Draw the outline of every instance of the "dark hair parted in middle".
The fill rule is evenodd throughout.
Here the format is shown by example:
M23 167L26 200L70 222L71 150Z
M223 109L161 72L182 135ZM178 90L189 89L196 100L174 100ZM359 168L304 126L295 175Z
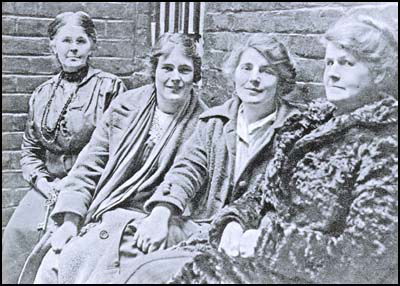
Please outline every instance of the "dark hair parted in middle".
M158 63L160 57L164 55L168 55L174 48L178 46L182 48L185 56L193 59L194 73L193 82L197 83L201 78L201 58L202 54L200 40L201 35L195 34L171 33L165 33L159 37L159 38L152 48L150 54L151 76L154 82L156 70Z
M90 39L96 44L97 38L97 32L94 23L91 18L87 13L80 11L77 12L65 12L58 15L56 17L49 25L48 29L48 33L50 40L53 40L57 33L60 28L64 26L70 21L75 21L76 25L82 27Z
M264 34L262 35L258 34L249 37L245 43L241 43L230 53L228 58L225 62L223 71L233 80L235 71L238 65L243 52L249 48L253 48L268 60L271 65L271 68L279 79L277 94L283 96L291 92L295 87L296 71L292 60L286 47L273 36L268 34Z

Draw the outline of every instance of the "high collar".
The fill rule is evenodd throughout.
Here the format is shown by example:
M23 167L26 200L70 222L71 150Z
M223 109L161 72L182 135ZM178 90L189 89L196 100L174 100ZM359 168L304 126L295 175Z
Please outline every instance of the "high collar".
M85 84L87 82L94 76L102 72L101 70L93 68L90 66L88 66L88 70L86 75L79 83L80 86ZM60 72L51 79L51 80L53 83L57 83L61 78L62 74L62 72Z

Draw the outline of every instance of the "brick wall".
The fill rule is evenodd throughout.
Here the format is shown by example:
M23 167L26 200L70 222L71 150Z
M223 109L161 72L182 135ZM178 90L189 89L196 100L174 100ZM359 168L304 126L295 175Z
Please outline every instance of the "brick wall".
M86 11L93 17L99 33L98 48L92 60L94 66L119 75L130 89L149 82L149 78L144 71L145 60L150 47L150 22L154 14L152 3L140 3L110 2L100 5L88 2L75 3L71 2L47 3L24 2L26 3L2 3L2 51L3 55L2 68L2 222L4 227L16 206L28 188L21 175L19 161L20 155L19 151L26 118L27 104L31 92L40 84L56 72L57 68L49 51L46 33L48 24L57 14L67 11ZM324 93L321 85L324 49L319 42L320 37L330 25L349 10L354 9L374 14L379 13L389 19L398 19L397 3L382 3L338 2L334 3L306 2L302 3L290 2L283 3L275 2L236 2L206 3L204 28L205 54L203 62L203 82L201 95L208 105L212 106L222 103L230 96L232 88L221 72L223 57L233 44L243 40L247 35L255 33L273 33L288 46L297 64L299 85L304 87L310 98L319 97Z
M130 89L139 86L148 79L143 76L144 59L151 43L149 34L151 6L147 3L108 2L100 5L88 2L58 2L54 3L38 2L2 2L2 9L2 228L6 225L13 211L28 189L27 183L23 180L19 162L20 158L20 147L25 124L29 97L33 90L39 85L58 72L59 68L54 57L50 52L47 31L48 24L60 13L68 11L84 11L90 14L94 21L98 32L98 47L91 60L94 67L119 75Z

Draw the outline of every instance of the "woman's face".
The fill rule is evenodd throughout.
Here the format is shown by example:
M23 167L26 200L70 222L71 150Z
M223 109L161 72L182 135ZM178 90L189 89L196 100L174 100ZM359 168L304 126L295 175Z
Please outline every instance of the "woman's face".
M360 101L365 101L366 99L364 95L373 87L373 80L366 64L358 60L344 49L336 47L333 43L328 43L326 50L325 61L324 83L327 99L332 102L355 100Z
M261 104L275 97L278 81L278 77L274 75L268 60L256 50L253 48L247 48L242 54L234 75L235 86L237 94L242 101L247 104Z
M92 42L81 26L71 25L73 24L67 24L59 29L55 37L52 41L51 45L53 52L57 55L60 62L64 71L69 72L74 72L87 65L88 58L91 53L93 44Z
M185 56L181 47L174 47L170 53L160 56L157 66L155 76L155 83L158 97L160 97L162 101L179 105L186 100L192 88L194 75L194 67L192 58Z

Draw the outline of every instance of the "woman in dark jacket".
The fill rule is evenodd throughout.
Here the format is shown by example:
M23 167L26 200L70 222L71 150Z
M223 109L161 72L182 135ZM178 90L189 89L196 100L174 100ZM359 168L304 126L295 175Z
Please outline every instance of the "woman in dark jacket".
M83 12L67 12L57 16L48 29L51 49L55 54L62 68L61 72L38 87L30 98L27 127L23 138L21 164L24 178L28 181L32 188L20 203L9 222L4 232L2 260L3 270L3 283L16 283L25 259L38 241L39 236L46 231L39 224L45 220L45 200L53 196L53 186L61 178L65 177L72 167L78 154L87 143L95 127L112 100L119 94L125 91L124 85L120 79L113 75L91 67L87 62L95 47L96 41L96 30L90 16Z
M186 247L193 250L203 249L202 253L189 262L174 278L172 282L250 283L396 283L398 278L398 173L397 101L398 45L393 32L385 24L361 15L342 19L325 33L326 48L324 82L327 99L336 106L335 117L293 144L283 140L269 164L263 182L219 213L210 232L210 245L205 243ZM234 225L243 233L238 239L236 257L216 250L223 240L226 231ZM249 247L248 239L253 241Z

